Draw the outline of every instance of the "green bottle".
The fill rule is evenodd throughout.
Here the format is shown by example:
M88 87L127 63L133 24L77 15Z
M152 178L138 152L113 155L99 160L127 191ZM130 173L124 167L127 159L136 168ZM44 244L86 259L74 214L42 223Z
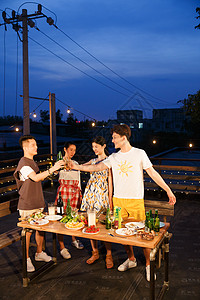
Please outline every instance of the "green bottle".
M148 230L150 233L153 228L152 227L152 223L150 219L148 221Z
M145 225L145 231L148 231L148 226L149 216L149 212L146 212L146 216Z
M160 228L160 222L158 217L157 216L154 227L155 232L159 232Z
M106 229L111 229L111 223L110 210L108 206L106 216Z
M62 160L63 159L62 152L60 150L57 155L57 160L56 161Z
M70 200L68 199L67 201L66 214L68 217L71 217L71 209Z
M158 219L158 211L159 210L155 209L155 217L154 215L155 221L157 217Z
M153 217L151 208L149 211L149 218L152 218Z

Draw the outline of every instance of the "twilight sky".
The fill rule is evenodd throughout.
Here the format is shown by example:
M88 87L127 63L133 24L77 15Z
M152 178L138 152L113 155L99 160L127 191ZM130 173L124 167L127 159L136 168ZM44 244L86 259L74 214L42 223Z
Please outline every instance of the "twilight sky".
M46 98L49 92L54 92L57 98L71 107L88 115L98 120L106 120L110 118L115 118L117 109L142 109L145 117L150 117L153 108L178 108L177 101L197 92L200 88L200 31L193 28L200 22L194 18L198 15L195 10L200 4L199 0L96 0L41 0L40 3L56 14L58 27L99 60L115 72L115 74L91 57L56 28L48 25L45 18L38 20L36 24L38 28L80 59L92 67L92 69L36 30L29 27L29 58L30 96ZM22 43L18 41L18 73L17 69L17 36L11 25L7 25L7 30L5 34L4 25L0 27L0 114L22 115L22 99L18 96L23 93L22 68ZM23 0L0 0L0 9L5 10L11 16L11 8L17 11ZM37 100L30 100L30 113L36 109L39 121L39 109L48 109L48 101L43 102ZM29 14L37 10L37 4L31 3L26 3L19 10L19 14L23 8L27 8ZM67 119L66 106L57 101L56 106L64 115L63 119ZM56 54L59 58L35 43L33 39ZM52 13L43 8L44 14L56 19ZM88 76L66 63L66 61L88 74ZM82 115L72 110L78 119L83 119ZM4 22L0 15L0 23ZM104 78L100 73L104 74ZM118 77L116 73L122 77Z

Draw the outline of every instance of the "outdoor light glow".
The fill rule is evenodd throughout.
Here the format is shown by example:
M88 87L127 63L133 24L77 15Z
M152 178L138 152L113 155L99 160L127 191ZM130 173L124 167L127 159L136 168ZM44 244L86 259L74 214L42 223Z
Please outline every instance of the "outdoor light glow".
M92 125L93 128L95 126L95 122L92 122L91 126Z
M33 116L35 119L37 116L37 115L34 111Z
M158 142L155 140L153 140L153 144L156 144Z
M191 144L190 142L189 147L192 148L193 146L192 142Z
M19 128L17 126L15 129L16 132L19 132Z
M69 114L71 112L69 108L68 107L67 112Z

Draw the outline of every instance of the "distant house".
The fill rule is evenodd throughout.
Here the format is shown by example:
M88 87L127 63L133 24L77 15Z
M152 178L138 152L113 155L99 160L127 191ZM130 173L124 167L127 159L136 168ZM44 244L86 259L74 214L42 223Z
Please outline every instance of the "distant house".
M177 108L173 109L153 109L152 129L156 132L172 132L181 133L186 132L185 124L188 118L185 114L184 109L180 108Z
M135 129L142 129L143 127L143 111L141 110L118 110L117 113L117 119L118 123L124 123L130 126L130 128Z

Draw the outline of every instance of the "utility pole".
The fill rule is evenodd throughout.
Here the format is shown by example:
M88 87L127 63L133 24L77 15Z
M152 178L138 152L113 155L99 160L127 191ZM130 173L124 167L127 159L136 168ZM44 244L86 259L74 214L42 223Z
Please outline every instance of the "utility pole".
M29 101L29 76L28 57L28 32L27 15L27 11L28 10L24 9L22 11L22 17L23 37L23 84L23 134L25 135L29 135L30 133L30 124Z
M12 12L12 17L7 17L7 15L6 11L2 11L2 16L4 20L4 24L0 24L0 26L4 25L5 26L5 30L7 30L6 26L8 25L6 24L12 24L13 29L16 31L20 40L23 44L23 134L28 135L26 134L30 134L30 124L29 101L29 77L28 54L28 25L32 28L36 27L35 26L33 19L43 18L45 17L47 22L49 25L53 25L54 21L51 17L47 17L46 15L42 13L42 5L38 3L38 9L35 13L31 14L28 15L26 9L22 9L22 14L20 15L16 14L16 13L13 9ZM21 38L18 31L22 32L22 40ZM22 26L20 26L19 22L22 22Z
M56 154L57 152L56 135L56 116L55 99L55 94L53 93L49 93L49 106L50 124L50 153L52 154Z

